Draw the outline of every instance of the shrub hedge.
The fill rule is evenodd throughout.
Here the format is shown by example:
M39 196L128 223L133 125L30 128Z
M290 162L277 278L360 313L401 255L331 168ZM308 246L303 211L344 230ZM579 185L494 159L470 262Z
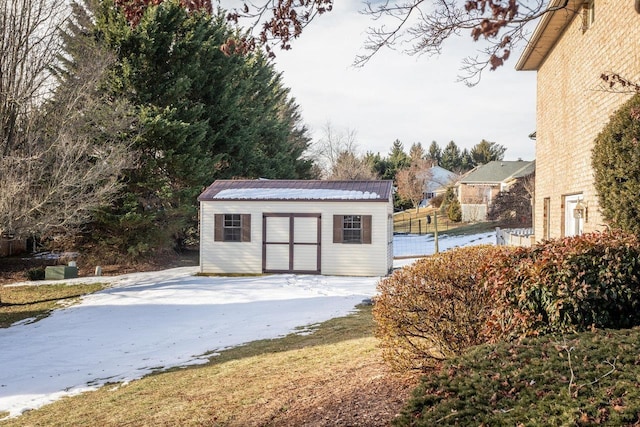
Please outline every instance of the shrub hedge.
M425 376L402 412L394 421L395 426L594 426L640 426L640 396L639 377L640 329L634 328L621 330L601 330L562 337L551 335L524 339L519 342L488 344L475 347L461 356L445 362L442 369Z
M602 214L609 224L627 231L640 234L640 177L640 94L636 94L625 103L610 118L609 122L595 139L592 155L592 164L594 171L594 182L599 200L599 204Z
M397 369L422 369L435 366L441 361L460 354L467 348L478 344L553 333L569 333L604 328L621 329L640 325L640 241L636 236L619 231L612 231L546 241L531 248L512 248L485 246L460 248L426 258L395 272L377 285L379 293L373 312L385 360Z
M403 269L394 271L392 275L380 281L373 311L377 326L376 335L380 338L384 359L397 369L421 369L431 367L443 360L459 354L467 348L481 342L480 331L489 312L488 293L481 283L479 275L483 263L503 250L492 246L477 246L456 249L425 258Z
M498 253L490 265L482 274L493 307L483 330L484 337L489 341L544 334L583 331L593 328L627 328L640 324L640 245L637 237L621 232L590 233L563 239L546 241L531 248L519 248Z

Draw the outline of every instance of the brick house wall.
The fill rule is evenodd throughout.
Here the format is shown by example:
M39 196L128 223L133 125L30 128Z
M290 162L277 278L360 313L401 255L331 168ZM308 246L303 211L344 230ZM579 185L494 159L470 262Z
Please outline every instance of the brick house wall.
M500 183L488 183L486 184L461 184L459 187L459 199L461 204L490 204L500 191Z
M640 15L634 10L634 0L593 0L593 21L588 28L582 27L587 9L582 1L570 2L577 12L563 31L548 25L542 34L555 31L561 35L537 67L536 187L535 192L534 223L536 240L560 237L573 234L567 227L566 209L575 206L568 204L571 198L581 198L587 212L580 225L582 233L604 229L605 225L599 209L591 164L591 156L594 140L609 118L633 94L616 92L607 89L600 77L603 72L615 72L635 82L640 82Z

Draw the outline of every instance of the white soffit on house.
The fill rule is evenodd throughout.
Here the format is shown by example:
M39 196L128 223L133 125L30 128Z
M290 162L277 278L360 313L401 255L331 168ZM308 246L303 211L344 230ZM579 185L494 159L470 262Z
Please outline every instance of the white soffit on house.
M516 70L538 70L544 60L568 25L579 11L583 4L584 0L568 0L566 6L557 10L553 10L553 8L561 7L566 0L551 0L547 9L551 9L542 16L521 56L515 66Z

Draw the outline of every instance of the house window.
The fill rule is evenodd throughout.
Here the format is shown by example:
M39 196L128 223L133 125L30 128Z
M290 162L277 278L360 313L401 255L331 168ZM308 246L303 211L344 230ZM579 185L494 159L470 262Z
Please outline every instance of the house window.
M371 244L371 215L334 215L333 229L334 233L333 243L369 244Z
M583 7L583 33L585 32L593 25L595 18L594 0L589 0L584 2Z
M251 214L216 214L214 218L214 225L215 229L214 234L214 241L233 242L251 242Z

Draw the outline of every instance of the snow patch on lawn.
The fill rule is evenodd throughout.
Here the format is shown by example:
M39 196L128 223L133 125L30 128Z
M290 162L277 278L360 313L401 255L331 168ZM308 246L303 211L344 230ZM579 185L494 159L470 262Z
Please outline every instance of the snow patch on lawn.
M111 282L111 288L82 298L79 304L56 310L48 317L35 323L20 322L0 332L0 410L16 416L64 397L95 389L109 382L130 382L157 370L204 363L219 351L255 340L279 337L298 330L302 326L315 324L350 313L356 305L376 294L377 277L336 277L292 274L251 277L196 277L197 266L155 272L136 273L113 277L86 277L64 281L70 283ZM491 243L487 233L478 235L444 238L440 239L440 250L472 244ZM395 246L407 239L424 247L432 247L434 239L424 236L395 236ZM414 261L408 259L396 262L396 267ZM51 281L38 284L61 282Z

